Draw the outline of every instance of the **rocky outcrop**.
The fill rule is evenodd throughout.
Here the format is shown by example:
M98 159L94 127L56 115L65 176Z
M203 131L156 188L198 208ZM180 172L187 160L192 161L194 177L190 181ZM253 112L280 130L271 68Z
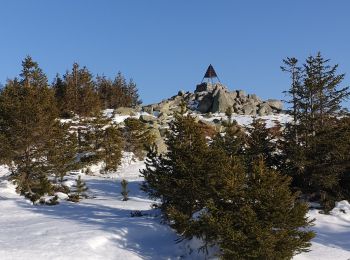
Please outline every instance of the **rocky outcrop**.
M203 113L223 113L230 107L232 108L234 113L248 115L258 115L262 116L281 112L283 108L283 104L280 100L270 99L266 101L262 101L256 94L249 94L248 96L244 90L239 90L231 91L224 85L220 83L202 83L197 85L194 93L181 91L177 95L170 98L159 103L149 105L142 108L142 110L151 114L160 114L171 115L175 112L180 110L180 104L184 101L189 109Z

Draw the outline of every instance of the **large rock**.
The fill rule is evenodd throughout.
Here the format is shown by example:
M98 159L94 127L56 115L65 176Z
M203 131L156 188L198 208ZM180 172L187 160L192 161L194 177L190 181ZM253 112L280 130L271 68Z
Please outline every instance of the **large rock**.
M280 111L283 109L283 103L279 100L273 99L269 99L268 98L267 103L271 108L275 110Z
M158 153L165 153L167 151L167 147L164 141L164 140L161 135L159 130L156 128L152 128L151 127L150 132L155 138L155 143L157 147Z
M211 112L215 113L218 112L225 112L229 107L233 107L233 105L235 102L230 93L220 89L221 90L218 90L216 95L213 98L213 103L212 107Z
M272 112L272 108L266 103L262 103L259 108L258 112L259 116L261 116L270 115Z
M209 92L213 93L215 89L222 89L228 91L227 87L220 83L213 83L205 82L196 86L196 88L195 92Z
M140 118L140 120L146 123L150 123L150 122L152 123L156 121L157 119L156 117L149 115L141 115Z
M256 113L256 106L252 104L246 103L248 104L243 105L242 109L244 114L247 115L255 115Z
M142 111L147 112L145 113L153 114L154 110L153 105L147 105L149 106L144 106L142 107Z
M253 100L258 103L261 103L263 101L255 94L249 94L248 97L249 100Z
M241 99L246 97L246 92L243 90L237 90L236 93L237 91L237 96Z
M131 116L135 115L136 110L132 108L128 107L120 107L116 109L115 108L115 113L122 115L131 115Z
M211 95L209 94L202 97L201 98L198 105L197 110L201 112L202 113L206 113L210 111L213 103L213 99Z

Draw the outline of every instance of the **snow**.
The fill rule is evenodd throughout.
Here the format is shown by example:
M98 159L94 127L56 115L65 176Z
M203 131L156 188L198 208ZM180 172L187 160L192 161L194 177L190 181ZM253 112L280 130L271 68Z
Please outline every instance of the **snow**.
M146 195L139 188L141 181L138 171L145 163L138 161L125 166L117 173L107 178L99 176L89 176L81 174L89 189L90 199L85 199L78 203L69 202L61 200L59 205L53 206L32 205L32 203L15 193L15 186L3 177L9 173L5 166L0 168L0 260L32 259L41 260L51 259L55 260L72 259L98 260L121 259L179 259L183 256L187 259L201 259L199 254L186 255L186 243L175 243L179 236L166 225L162 224L158 211L153 210L150 206L154 201L148 199ZM120 180L124 178L128 180L129 198L127 202L122 201ZM138 217L131 217L130 212L140 210L144 216ZM67 176L69 181L77 176Z
M102 163L89 167L94 175L87 175L82 171L73 171L66 177L65 184L71 188L79 174L88 186L88 198L76 203L65 201L67 195L63 193L56 193L61 204L54 206L32 205L32 203L16 193L14 184L7 179L10 173L8 168L0 165L0 260L45 259L61 260L80 259L90 260L129 259L205 259L203 253L194 250L201 245L201 241L197 239L175 243L180 238L175 232L162 222L158 211L151 209L152 202L139 188L142 181L139 170L144 168L144 162L135 160L131 153L124 153L122 162L119 170L108 174L101 174ZM327 259L350 260L350 204L346 201L339 201L329 215L322 214L318 208L311 209L308 214L309 218L315 219L315 224L312 229L317 233L312 242L311 251L295 256L293 260L318 260ZM273 127L275 119L282 123L290 120L289 116L281 114L262 118L267 120L268 127ZM120 180L128 180L129 201L122 201ZM241 125L248 126L252 120L252 116L236 115L232 117ZM212 118L203 120L209 120L225 118L224 114L215 114ZM142 217L131 217L130 212L141 211ZM123 116L113 115L116 121L122 120ZM202 212L198 212L192 217L196 219ZM216 252L215 248L209 251Z
M294 257L295 260L314 260L329 259L346 260L350 259L350 204L346 201L342 201L337 203L335 208L328 214L320 214L321 211L317 209L309 210L308 216L312 219L316 219L313 229L316 233L316 237L312 240L311 252L301 254Z
M292 121L292 119L290 115L281 113L279 114L275 114L264 116L255 116L256 119L260 119L265 120L267 129L272 127L275 126L275 123L278 122L282 125ZM232 119L236 121L239 125L246 127L250 125L253 121L254 116L248 115L244 115L232 114ZM223 113L215 113L209 118L207 118L202 115L198 117L202 120L211 122L216 119L221 120L227 120L227 116Z

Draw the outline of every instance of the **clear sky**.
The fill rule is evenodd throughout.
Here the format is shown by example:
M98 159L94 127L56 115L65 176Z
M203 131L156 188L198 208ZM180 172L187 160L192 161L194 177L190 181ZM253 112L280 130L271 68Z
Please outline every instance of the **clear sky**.
M200 82L209 63L213 64L222 82L228 85L229 89L243 89L250 93L255 93L264 98L284 98L282 91L289 87L288 76L280 71L281 60L288 56L295 56L302 61L309 55L314 55L320 50L325 57L340 65L339 72L349 73L344 83L350 86L350 1L302 0L285 1L279 0L220 0L216 1L210 0L119 0L0 0L0 83L4 84L7 78L12 78L20 73L21 61L26 55L30 55L37 61L51 81L56 73L63 74L75 61L88 67L93 74L102 74L112 77L119 71L137 83L142 100L146 103L156 102L176 94L179 89L193 91L196 84Z

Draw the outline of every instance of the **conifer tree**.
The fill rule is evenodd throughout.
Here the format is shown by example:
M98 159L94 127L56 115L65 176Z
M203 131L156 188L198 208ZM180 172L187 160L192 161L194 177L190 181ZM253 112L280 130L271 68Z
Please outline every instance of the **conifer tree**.
M103 135L102 139L100 155L99 157L103 160L104 164L104 171L108 171L117 170L117 169L121 162L122 154L123 142L121 133L117 126L113 125L111 125L103 129Z
M35 191L39 191L44 178L47 178L46 170L46 153L50 137L50 130L54 124L57 113L54 98L53 91L48 87L47 78L38 65L32 58L27 56L22 63L22 71L19 78L8 81L0 96L0 123L1 141L7 140L5 143L0 145L1 154L6 154L7 162L13 162L16 166L16 172L19 190L23 193L33 194ZM7 149L5 152L1 149Z
M74 63L71 73L67 72L63 77L65 86L65 90L64 105L67 111L71 111L79 115L84 116L92 116L98 113L100 108L100 101L97 93L95 87L95 83L92 75L86 67L81 68L77 63Z
M56 103L56 104L59 110L60 116L64 118L68 118L72 116L68 108L67 110L66 97L67 86L66 84L61 77L57 74L52 84L52 89L53 87Z
M77 138L75 134L69 132L70 124L63 124L58 121L57 120L50 130L51 137L48 143L47 154L48 169L55 175L56 181L58 178L62 184L62 182L64 177L69 170L73 170L76 166L75 160L77 155Z
M79 132L80 138L80 149L85 155L82 159L84 163L96 163L101 160L104 154L104 151L102 146L104 142L104 135L105 129L108 125L110 123L108 119L103 116L100 112L96 117L92 118L84 119L83 121L84 129Z
M224 259L289 259L297 253L308 251L309 246L314 234L307 229L312 223L306 216L308 208L306 204L298 201L298 194L291 192L289 188L290 178L280 174L265 166L262 160L254 163L251 173L246 175L247 179L246 184L243 191L237 197L237 189L230 190L226 190L227 193L232 195L231 199L209 205L209 213L206 217L209 222L217 232L218 242L222 251L222 255Z
M252 123L248 129L248 134L246 139L245 156L246 161L248 168L252 163L252 162L256 160L261 157L263 158L266 163L268 167L278 167L277 150L278 143L276 138L266 126L266 124L263 120L254 118Z
M86 197L86 195L85 193L88 189L85 182L82 180L80 174L77 179L74 181L76 181L75 186L75 193L70 195L68 199L74 202L79 202L82 197Z
M222 133L218 133L215 137L213 141L212 146L214 146L221 147L231 159L235 156L241 156L243 152L245 143L246 135L243 130L239 127L236 121L232 120L232 110L230 107L226 112L226 116L228 117L227 121L223 122L225 129Z
M125 141L125 145L124 147L125 151L129 152L133 152L138 159L143 159L145 155L146 148L151 146L155 139L148 128L145 123L144 123L139 119L128 117L124 122L125 126L123 130L123 136Z
M128 84L127 87L127 95L129 96L130 100L130 105L131 107L135 107L141 104L142 104L142 102L139 97L138 90L135 82L131 79L130 79Z
M108 108L116 108L112 102L113 96L116 95L116 94L113 87L113 82L109 79L104 76L97 76L96 82L98 94L99 94L100 100L103 108L107 109Z
M139 98L137 86L131 78L128 83L125 78L119 71L114 80L109 79L104 76L98 76L96 81L97 89L101 102L101 103L104 108L108 108L129 107L136 107L142 103Z
M343 174L344 168L335 167L337 158L346 158L346 154L335 153L334 147L327 138L331 137L333 142L341 145L337 141L338 137L344 138L342 132L335 137L334 133L338 133L338 125L336 117L343 113L342 102L348 98L350 94L348 87L339 87L344 78L344 74L337 74L338 65L331 66L328 59L324 59L319 52L315 57L310 56L303 65L303 69L298 69L298 84L293 84L289 92L294 94L291 110L295 113L294 122L287 124L284 136L285 141L283 145L284 167L289 175L293 176L293 185L312 197L320 197L323 201L328 195L335 196L333 190L338 190L339 184L339 177ZM331 157L334 161L334 165L329 160ZM328 164L321 163L324 159ZM292 66L297 66L295 61ZM293 73L291 69L289 73ZM318 168L322 165L322 169Z
M149 151L146 163L146 169L141 171L142 176L146 179L141 188L148 193L150 197L161 199L161 205L158 205L161 209L167 219L175 221L171 225L180 232L185 229L187 225L187 221L191 218L193 213L203 208L203 195L206 194L205 187L206 174L205 163L208 156L207 152L208 148L205 137L201 129L192 117L188 115L177 114L170 127L169 135L166 141L168 148L168 152L164 155L158 155L155 147Z

